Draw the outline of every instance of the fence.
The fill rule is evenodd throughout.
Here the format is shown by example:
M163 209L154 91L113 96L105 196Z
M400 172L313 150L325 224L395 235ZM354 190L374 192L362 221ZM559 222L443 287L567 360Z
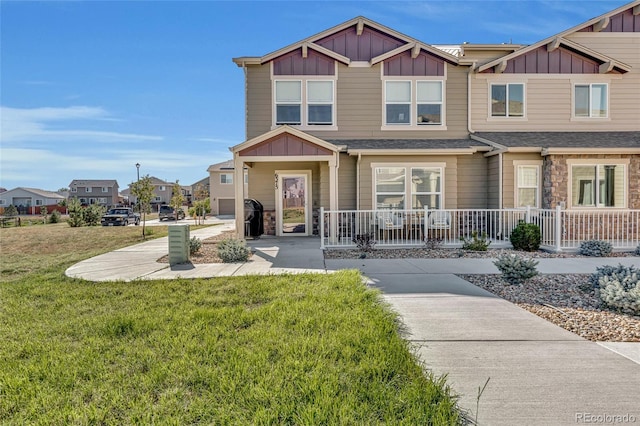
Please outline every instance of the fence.
M541 228L542 247L549 250L558 251L576 249L581 241L593 239L610 241L615 249L631 249L640 244L640 210L606 211L576 211L564 210L559 207L555 209L478 209L356 210L326 211L321 208L320 232L322 248L350 248L356 246L356 238L373 239L378 247L411 247L422 246L431 241L447 247L459 247L464 239L471 239L474 235L487 238L493 247L510 247L509 235L520 221L537 224Z

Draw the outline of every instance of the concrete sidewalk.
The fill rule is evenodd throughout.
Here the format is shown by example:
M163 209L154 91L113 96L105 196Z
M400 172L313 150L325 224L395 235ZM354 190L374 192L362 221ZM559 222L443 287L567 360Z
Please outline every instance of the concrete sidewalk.
M498 274L491 259L377 259L325 260L317 237L263 238L247 241L254 251L251 261L241 264L188 264L171 267L156 260L168 253L168 238L161 238L88 259L67 269L66 275L93 281L210 277L238 275L311 272L326 273L342 269L358 269L367 277L369 285L381 289L385 300L398 312L407 327L406 338L416 345L418 357L437 375L447 375L447 381L459 396L461 406L475 414L478 389L490 380L480 400L478 419L482 425L565 425L585 423L607 423L606 419L632 419L640 424L640 343L594 342L587 341L473 285L454 274ZM640 265L640 257L622 258L581 258L539 259L538 269L542 273L591 273L599 266L606 264ZM234 228L232 221L222 221L221 225L192 231L191 235L203 239Z

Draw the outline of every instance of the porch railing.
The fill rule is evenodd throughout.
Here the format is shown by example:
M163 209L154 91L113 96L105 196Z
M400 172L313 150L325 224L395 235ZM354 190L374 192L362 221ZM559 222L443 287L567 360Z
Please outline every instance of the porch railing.
M640 244L640 210L606 211L591 210L587 211L564 210L559 207L555 209L456 209L372 210L353 210L327 211L321 209L320 231L322 248L351 248L356 246L356 237L365 235L374 240L379 247L411 247L422 246L431 240L446 247L456 247L462 245L462 239L471 239L473 235L484 236L493 243L490 247L510 247L509 235L520 221L537 224L541 230L543 248L555 251L576 249L582 241L593 239L609 241L617 249L630 249Z

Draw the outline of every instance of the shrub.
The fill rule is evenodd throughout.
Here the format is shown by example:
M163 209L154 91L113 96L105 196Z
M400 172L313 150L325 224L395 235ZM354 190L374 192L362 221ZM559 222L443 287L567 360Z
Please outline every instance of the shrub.
M537 268L538 262L530 258L526 258L512 254L504 254L499 256L497 260L492 263L500 270L503 276L503 279L513 285L520 284L538 274Z
M194 236L190 240L189 247L190 251L190 255L196 253L201 249L202 245L202 241L198 238Z
M599 278L599 294L601 302L606 306L615 310L634 315L640 315L640 284L639 271L633 267L627 267L619 265L615 270Z
M8 206L7 206L4 211L4 216L9 217L13 217L18 216L18 211L16 207L12 204Z
M597 240L589 240L581 242L579 249L579 253L585 256L602 257L606 257L610 255L612 251L612 246L609 242Z
M59 223L61 219L61 215L59 211L58 210L54 210L49 217L48 222L51 224Z
M640 256L640 244L636 247L635 251L635 255Z
M357 234L352 240L356 245L357 248L364 253L372 251L377 242L375 239L374 233L367 233L363 234Z
M483 233L479 236L477 231L473 231L470 239L465 238L460 236L460 239L463 243L462 248L466 250L477 251L486 251L491 243L490 241L487 241L487 234Z
M538 225L531 223L520 222L513 230L510 236L511 243L514 249L531 252L539 249L541 241L541 233L540 228Z
M430 238L425 236L424 240L425 246L426 249L433 250L441 248L442 245L444 241L445 240L441 237L434 237Z
M247 261L250 255L250 251L246 244L244 240L232 239L226 239L218 242L218 255L224 263L243 262Z
M84 225L84 209L81 205L80 201L76 198L71 198L68 204L68 208L69 218L67 222L70 227L80 227Z
M632 273L636 273L640 272L640 271L632 266L627 267L620 264L617 266L606 265L596 268L596 272L591 275L589 280L592 285L592 288L598 288L599 286L600 279L605 276L609 276L613 274L625 274L628 268Z
M100 223L101 217L106 213L106 207L95 204L89 206L85 209L84 216L84 220L87 226L96 226Z

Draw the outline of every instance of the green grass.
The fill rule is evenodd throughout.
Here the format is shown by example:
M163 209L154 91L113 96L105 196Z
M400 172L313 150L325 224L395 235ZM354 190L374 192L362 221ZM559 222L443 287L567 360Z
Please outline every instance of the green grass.
M47 261L18 278L0 283L0 329L3 335L0 356L0 424L121 424L140 423L185 424L456 424L459 420L455 403L442 380L427 376L412 354L408 343L399 337L396 317L379 302L378 294L364 287L358 272L346 271L332 275L261 276L187 280L90 283L62 276L69 259L84 256L76 252L58 263Z

